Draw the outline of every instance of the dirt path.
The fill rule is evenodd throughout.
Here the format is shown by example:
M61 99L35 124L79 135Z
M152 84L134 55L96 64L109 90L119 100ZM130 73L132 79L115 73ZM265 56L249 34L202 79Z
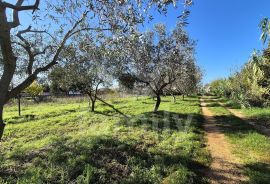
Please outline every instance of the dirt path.
M270 137L270 129L265 127L265 126L260 125L255 122L250 121L247 117L240 112L234 109L232 109L227 107L226 108L224 104L220 103L219 104L225 108L231 113L235 116L241 119L246 122L252 126L258 131L267 136Z
M216 120L211 112L206 106L206 103L201 99L202 112L205 118L204 128L207 134L208 148L211 154L212 158L212 163L209 170L206 174L210 179L211 183L220 184L238 184L248 179L242 174L242 166L240 162L231 154L230 146L225 139L224 135L221 130L217 125Z

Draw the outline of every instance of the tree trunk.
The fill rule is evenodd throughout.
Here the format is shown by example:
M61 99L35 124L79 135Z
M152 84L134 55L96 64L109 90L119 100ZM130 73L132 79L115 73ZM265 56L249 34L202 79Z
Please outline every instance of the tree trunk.
M90 100L89 99L89 109L90 107L90 102L91 100L91 111L94 112L95 111L95 107L96 97L93 97L91 92L87 92L88 95Z
M159 94L155 97L157 98L156 104L154 110L154 112L157 112L161 102L161 98Z
M21 96L19 95L17 96L18 100L18 115L21 116Z
M91 111L94 112L95 110L95 101L97 101L93 99L92 101L91 99L92 104L91 107Z
M172 94L174 104L175 102L176 104L176 98L174 94Z
M185 95L183 93L182 98L184 102L185 99Z
M2 57L2 61L3 67L2 71L3 71L0 81L0 139L2 138L4 130L5 125L3 121L3 112L4 104L7 103L8 99L7 98L9 86L12 80L16 67L16 62L17 58L14 56L11 41L10 33L10 29L11 29L8 23L7 18L5 13L6 9L2 7L0 7L0 23L1 27L0 32L0 50Z
M3 119L3 109L4 105L2 104L0 104L0 142L3 135L5 126Z

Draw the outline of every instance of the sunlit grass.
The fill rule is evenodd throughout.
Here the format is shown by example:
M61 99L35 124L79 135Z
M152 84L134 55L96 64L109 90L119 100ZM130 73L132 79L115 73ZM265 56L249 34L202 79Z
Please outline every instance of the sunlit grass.
M180 96L174 104L172 97L163 97L159 113L154 115L152 111L156 102L147 97L140 97L138 101L133 97L107 100L117 109L128 116L127 119L112 109L98 102L96 112L89 112L87 100L79 103L73 102L42 103L22 107L22 116L18 118L16 106L8 106L5 110L4 116L7 124L0 152L0 176L6 183L83 183L88 179L93 183L159 183L163 182L174 183L206 183L200 169L210 164L209 154L204 147L203 134L201 128L202 118L198 98L187 98L183 102ZM172 127L168 128L162 125L168 122ZM192 120L187 124L188 117ZM159 123L157 128L155 123Z
M270 108L249 108L247 109L241 109L241 112L248 117L253 120L260 124L269 128L270 128Z

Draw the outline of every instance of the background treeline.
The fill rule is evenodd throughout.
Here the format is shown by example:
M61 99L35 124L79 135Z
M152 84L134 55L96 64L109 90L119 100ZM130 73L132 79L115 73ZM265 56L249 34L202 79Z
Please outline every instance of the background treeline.
M239 104L243 107L249 107L253 106L258 107L270 107L270 41L269 37L270 33L270 22L269 18L263 18L260 23L259 26L262 32L261 39L263 43L268 43L268 47L262 51L254 52L246 64L242 68L240 71L236 72L227 78L225 79L219 79L214 81L208 85L206 85L205 91L218 96L223 96L231 99Z

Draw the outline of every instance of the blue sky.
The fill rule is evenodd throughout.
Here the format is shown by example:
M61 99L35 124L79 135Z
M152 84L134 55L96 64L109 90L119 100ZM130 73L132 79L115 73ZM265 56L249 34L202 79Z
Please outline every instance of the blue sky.
M204 77L203 82L206 83L218 78L226 77L231 73L242 66L248 59L254 49L262 49L263 45L259 38L260 38L260 30L258 24L263 17L270 17L270 0L194 0L194 5L190 8L191 12L187 29L193 39L197 40L197 52L196 56L198 64L204 71ZM173 28L177 20L177 16L180 14L179 10L171 9L166 17L156 15L155 22L164 22L169 28Z
M270 0L194 0L194 5L190 8L191 12L188 22L189 22L187 29L192 39L197 40L196 58L199 65L204 71L203 83L207 83L218 78L225 77L242 66L248 59L254 50L255 49L259 50L263 48L263 44L260 40L260 30L258 24L263 17L270 17ZM156 23L165 23L170 30L176 25L177 17L181 14L181 10L173 8L169 8L167 16L165 17L157 13L154 14L154 21L148 24L145 24L145 29L150 28ZM30 18L24 15L22 23L30 22Z

